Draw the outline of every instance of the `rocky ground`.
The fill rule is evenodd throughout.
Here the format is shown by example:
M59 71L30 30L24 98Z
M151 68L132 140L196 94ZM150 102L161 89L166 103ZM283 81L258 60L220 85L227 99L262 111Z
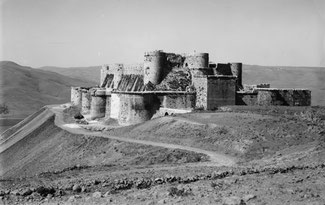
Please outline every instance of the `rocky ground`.
M159 143L171 143L224 154L235 159L236 164L231 166L223 166L209 162L209 157L199 153L124 142L92 136L77 136L62 130L50 122L34 136L37 140L42 139L42 143L48 144L54 142L46 138L52 131L60 134L54 146L59 147L65 145L64 150L70 150L60 154L61 149L51 147L51 151L40 150L34 159L40 160L39 155L47 155L47 170L27 159L24 166L16 168L16 164L10 164L10 172L2 176L0 194L1 204L325 204L325 108L321 107L306 108L272 107L226 107L213 113L203 112L159 118L139 125L120 128L98 125L82 125L89 130L101 130L102 135L111 135L136 140L148 140ZM5 156L23 160L23 156L8 151L7 155L1 154L0 158ZM65 120L70 123L74 121L71 117L76 112L65 112ZM67 155L72 159L68 165Z

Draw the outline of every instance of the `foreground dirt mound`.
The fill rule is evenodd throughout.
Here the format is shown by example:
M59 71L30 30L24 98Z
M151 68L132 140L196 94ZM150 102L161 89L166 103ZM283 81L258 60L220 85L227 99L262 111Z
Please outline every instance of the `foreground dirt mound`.
M226 111L211 113L196 113L158 118L138 125L114 129L104 132L92 132L83 130L87 135L71 134L55 126L51 117L36 130L0 155L2 172L5 177L0 180L0 201L6 204L21 203L33 204L37 203L108 204L275 204L325 204L325 150L324 119L325 109L321 108L248 108L229 107L220 109ZM214 166L212 162L197 163L205 160L205 156L193 152L176 149L169 149L141 144L130 143L134 138L177 144L208 150L221 151L238 156L242 161L234 166ZM65 112L62 117L73 114L79 110L71 110ZM110 139L104 138L109 134L118 134ZM120 142L127 137L128 141Z
M282 150L293 148L300 145L313 144L321 145L324 143L325 111L321 108L305 110L296 110L296 112L290 108L286 115L284 108L282 115L276 108L272 111L270 107L268 110L249 110L238 112L193 113L181 115L173 117L165 117L159 118L137 125L113 130L109 131L110 134L135 138L186 145L213 151L221 151L228 154L239 157L245 161L271 156Z
M2 178L26 177L45 172L59 171L71 167L78 166L82 167L101 166L109 165L110 167L119 166L123 166L182 163L203 161L207 160L204 155L180 150L174 150L138 144L129 143L112 140L106 138L71 134L59 128L54 125L54 118L50 118L31 133L0 154L1 174Z

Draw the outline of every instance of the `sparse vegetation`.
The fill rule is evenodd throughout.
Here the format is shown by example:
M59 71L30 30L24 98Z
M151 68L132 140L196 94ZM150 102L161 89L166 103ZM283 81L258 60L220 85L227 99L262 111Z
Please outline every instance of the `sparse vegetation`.
M223 126L219 128L217 133L221 135L221 134L225 134L224 135L228 133L228 130L226 126Z
M298 114L296 114L300 119L308 121L313 123L320 122L325 120L325 114L324 110L320 109L310 109L303 111Z
M177 187L173 187L173 186L168 189L168 194L171 196L188 196L193 194L191 188Z
M0 114L9 114L9 110L8 106L4 103L3 103L1 104L0 105Z
M324 199L324 153L324 107L250 107L231 106L231 111L201 112L178 115L172 118L158 118L141 124L120 128L112 128L103 132L103 134L125 138L129 138L195 147L208 151L215 151L218 155L214 158L192 151L177 149L170 149L148 145L132 143L102 137L84 135L65 132L55 125L52 118L30 135L17 143L6 152L0 153L6 170L6 175L1 183L0 197L9 204L19 202L40 203L45 200L51 203L65 203L88 204L92 199L97 205L108 202L116 204L205 204L265 204L270 201L275 204L306 204L310 202L323 203ZM224 152L237 160L237 166L221 166L209 159L226 158L217 152ZM80 108L70 107L63 110L63 116L75 123L74 116L80 112ZM16 132L46 109L45 107L11 132ZM27 153L31 153L28 161L24 161ZM18 164L25 169L15 169ZM89 128L93 127L95 132L96 126L89 124Z

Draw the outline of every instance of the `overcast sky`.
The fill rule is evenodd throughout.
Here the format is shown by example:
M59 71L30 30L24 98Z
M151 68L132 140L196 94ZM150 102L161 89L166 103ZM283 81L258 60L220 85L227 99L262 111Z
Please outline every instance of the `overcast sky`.
M36 67L49 65L54 66L87 66L121 62L129 63L142 62L144 51L160 49L170 52L184 53L193 51L210 53L210 60L217 62L225 62L238 61L248 64L302 66L325 66L325 0L0 0L1 4L0 60L10 60L25 65Z

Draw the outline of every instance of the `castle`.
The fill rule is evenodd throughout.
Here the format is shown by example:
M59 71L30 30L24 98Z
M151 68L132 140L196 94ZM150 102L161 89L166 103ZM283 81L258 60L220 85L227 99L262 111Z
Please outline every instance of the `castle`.
M177 54L164 52L160 50L144 53L144 63L134 65L116 64L103 65L101 71L100 83L99 87L93 88L71 87L71 104L80 107L83 115L90 115L90 119L96 119L100 118L117 120L120 125L128 125L140 123L149 120L155 116L159 116L170 115L174 113L182 113L191 112L196 109L205 110L214 110L221 106L230 105L265 105L310 106L311 102L311 91L304 89L282 89L270 88L270 84L248 85L242 85L242 63L236 63L218 64L210 62L208 53Z

